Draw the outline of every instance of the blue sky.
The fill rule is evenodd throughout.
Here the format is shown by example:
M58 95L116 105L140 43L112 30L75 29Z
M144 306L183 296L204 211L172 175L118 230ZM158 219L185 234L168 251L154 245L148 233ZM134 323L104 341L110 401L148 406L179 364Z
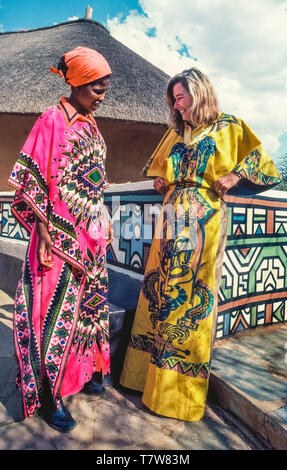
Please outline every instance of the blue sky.
M287 37L286 33L287 15L287 0L109 0L0 0L0 32L39 28L65 22L71 19L84 17L86 6L90 5L93 9L93 19L105 25L112 36L167 73L173 75L187 68L195 66L202 70L211 78L218 96L221 110L244 119L253 129L273 158L287 154Z
M2 31L12 31L22 29L33 29L39 27L51 26L55 23L65 22L70 18L75 16L80 17L84 17L86 6L89 5L93 7L93 19L105 24L108 16L114 17L120 13L126 16L130 10L137 8L141 10L137 0L104 0L100 1L88 0L69 0L65 1L57 0L0 0L1 9L0 10L0 23L2 27Z

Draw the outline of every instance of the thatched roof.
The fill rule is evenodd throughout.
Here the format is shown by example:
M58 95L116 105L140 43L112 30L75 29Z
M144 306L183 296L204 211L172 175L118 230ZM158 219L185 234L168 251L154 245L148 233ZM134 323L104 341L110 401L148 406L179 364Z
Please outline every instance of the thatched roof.
M50 65L57 66L62 54L80 45L94 48L104 55L110 64L113 73L109 90L104 103L97 112L96 116L108 118L142 122L159 123L166 123L168 113L164 95L169 77L164 72L157 68L112 37L105 27L95 21L84 19L79 19L50 27L25 31L20 31L0 34L0 62L1 78L0 113L40 113L50 106L56 104L60 96L69 96L69 87L59 76L52 74L49 70Z

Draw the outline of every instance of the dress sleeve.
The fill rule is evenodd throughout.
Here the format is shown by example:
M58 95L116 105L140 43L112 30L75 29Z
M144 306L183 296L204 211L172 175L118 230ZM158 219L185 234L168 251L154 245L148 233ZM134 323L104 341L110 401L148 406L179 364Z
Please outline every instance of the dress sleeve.
M51 154L53 142L54 126L54 122L52 112L47 111L38 118L31 131L18 157L8 180L9 185L16 189L15 199L12 205L12 211L14 215L25 228L31 233L35 218L35 214L47 224L50 204L49 199L49 172L51 160Z
M255 134L245 122L233 117L233 121L227 126L219 130L216 140L216 167L217 178L232 171L240 177L240 183L231 191L247 188L253 192L259 192L270 188L280 183L281 179L274 163Z

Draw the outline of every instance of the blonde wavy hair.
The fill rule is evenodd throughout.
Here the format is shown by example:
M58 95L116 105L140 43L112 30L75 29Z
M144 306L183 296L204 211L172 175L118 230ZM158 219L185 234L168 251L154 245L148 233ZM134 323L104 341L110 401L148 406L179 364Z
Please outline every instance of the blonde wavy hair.
M169 81L166 93L166 100L170 109L169 123L171 127L178 130L182 135L184 128L184 122L179 111L174 108L174 103L173 88L176 83L181 83L191 96L192 98L192 105L190 109L190 121L189 121L194 128L204 124L211 124L218 116L219 111L218 104L214 89L208 77L196 68L191 68L176 75Z

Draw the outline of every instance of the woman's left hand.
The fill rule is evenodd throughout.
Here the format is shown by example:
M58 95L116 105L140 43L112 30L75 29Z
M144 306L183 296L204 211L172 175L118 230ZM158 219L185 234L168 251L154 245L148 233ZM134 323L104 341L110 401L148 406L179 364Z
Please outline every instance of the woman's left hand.
M154 188L159 194L164 195L168 190L164 183L164 179L160 177L158 177L154 179L153 184Z
M213 184L213 188L220 197L223 198L227 191L232 187L237 184L240 178L236 173L230 173L221 177Z

